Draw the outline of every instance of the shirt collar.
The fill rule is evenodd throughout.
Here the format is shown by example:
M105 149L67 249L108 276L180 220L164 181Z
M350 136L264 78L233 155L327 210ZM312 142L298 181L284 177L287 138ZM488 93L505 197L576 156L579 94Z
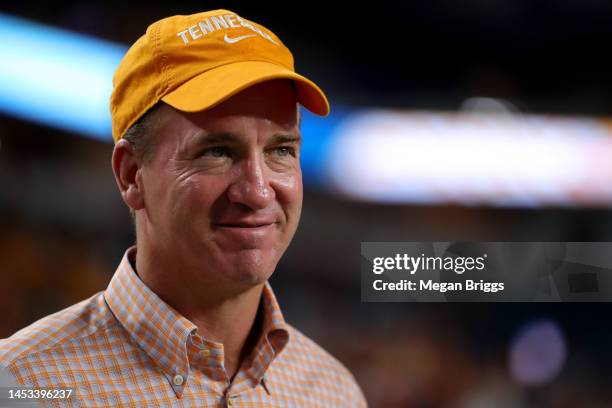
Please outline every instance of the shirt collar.
M182 394L184 382L178 386L174 380L178 374L186 380L189 373L189 359L187 350L189 338L196 334L198 327L166 303L142 282L129 261L136 253L135 245L126 251L104 295L107 303L118 320L134 340L161 369L178 395ZM289 340L288 327L281 312L280 307L268 282L266 282L262 293L263 325L262 335L248 360L249 368L235 379L240 382L239 377L252 386L260 383L269 364L286 346Z

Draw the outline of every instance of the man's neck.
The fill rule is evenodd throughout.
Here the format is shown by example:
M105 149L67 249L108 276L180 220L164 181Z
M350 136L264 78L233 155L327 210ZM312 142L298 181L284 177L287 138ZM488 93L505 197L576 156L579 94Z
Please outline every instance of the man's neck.
M224 364L228 379L232 379L237 372L243 360L251 351L257 342L263 323L263 314L258 312L262 295L263 283L227 297L221 297L218 290L212 290L176 280L176 276L162 270L146 256L137 254L136 259L132 264L141 280L165 302L197 326L199 335L207 340L222 343L224 347Z

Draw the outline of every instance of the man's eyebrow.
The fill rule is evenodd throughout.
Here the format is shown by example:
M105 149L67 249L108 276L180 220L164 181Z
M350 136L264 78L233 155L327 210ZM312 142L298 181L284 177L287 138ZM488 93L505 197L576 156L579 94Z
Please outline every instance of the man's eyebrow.
M239 141L239 137L233 133L223 132L214 132L203 135L199 135L196 139L195 143L199 145L200 144L210 144L226 142L235 142Z
M297 133L299 134L274 134L270 140L270 143L276 144L279 143L300 143L302 139L301 134Z
M215 144L230 143L236 144L241 141L240 137L235 134L227 132L217 132L215 133L201 134L195 137L195 140L189 145L192 147L207 146ZM290 143L297 144L301 143L302 138L300 133L295 134L276 134L272 136L268 142L268 144L275 144Z

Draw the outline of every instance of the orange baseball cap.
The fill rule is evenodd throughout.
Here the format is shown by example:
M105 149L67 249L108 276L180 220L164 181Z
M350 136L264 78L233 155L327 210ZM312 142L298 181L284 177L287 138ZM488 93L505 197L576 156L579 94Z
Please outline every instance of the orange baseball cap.
M292 79L296 86L298 102L317 115L326 116L329 112L329 103L323 91L311 81L295 72L293 57L289 50L274 33L262 26L247 20L228 10L216 10L186 16L178 15L160 20L149 26L145 34L132 45L118 66L113 79L113 90L110 101L113 137L116 143L124 134L144 113L161 100L179 110L191 112L211 108L243 90L258 83L274 79Z

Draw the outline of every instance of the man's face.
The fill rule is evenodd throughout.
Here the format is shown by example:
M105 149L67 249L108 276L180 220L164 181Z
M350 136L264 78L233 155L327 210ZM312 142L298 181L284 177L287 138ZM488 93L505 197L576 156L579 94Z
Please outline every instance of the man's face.
M269 278L296 231L300 215L303 195L301 171L299 162L300 134L295 91L288 81L269 81L249 88L214 108L202 112L184 113L165 105L161 107L159 124L155 136L157 145L150 161L143 164L140 170L145 209L137 212L139 246L144 238L156 257L163 259L162 265L171 262L177 267L167 273L180 274L194 282L204 283L211 288L248 288Z

